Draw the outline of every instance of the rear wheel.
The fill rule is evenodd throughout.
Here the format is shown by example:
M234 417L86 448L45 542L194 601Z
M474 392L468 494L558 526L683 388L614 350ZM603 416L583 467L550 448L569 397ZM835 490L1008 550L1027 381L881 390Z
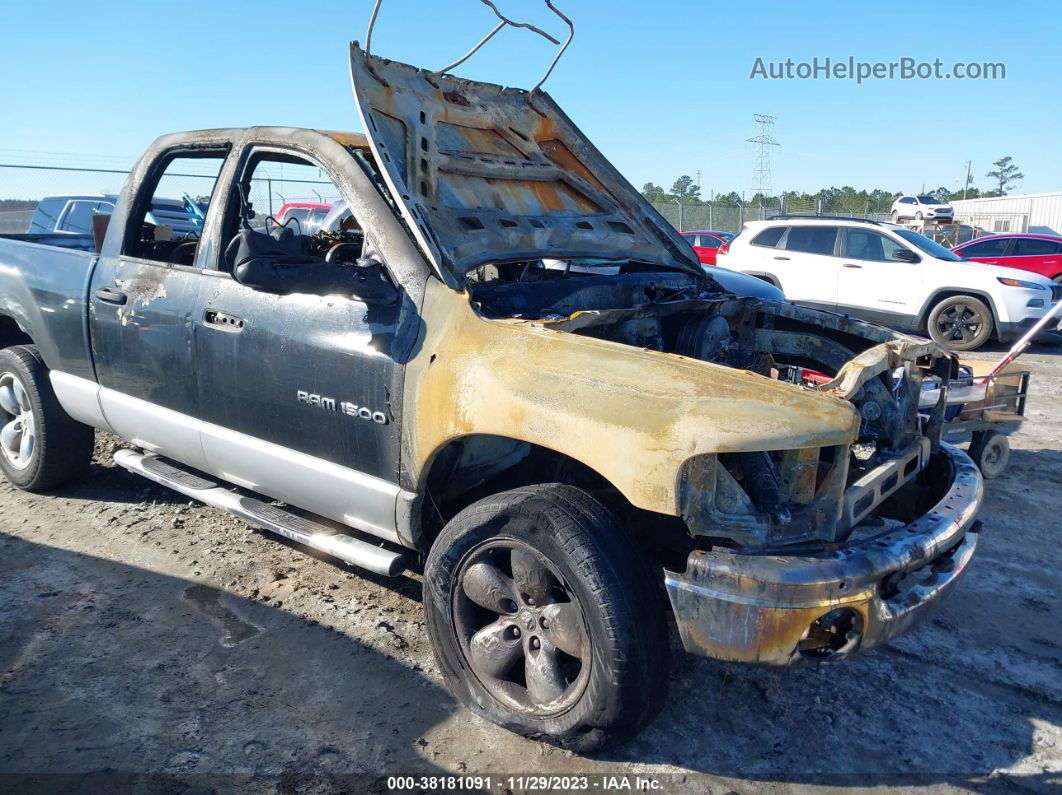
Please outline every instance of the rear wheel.
M924 220L923 219L923 213L919 211L915 215L915 220L920 221Z
M0 350L0 471L15 486L30 491L46 490L83 476L89 470L94 442L94 430L70 418L58 403L48 378L47 369L35 346L17 346Z
M995 431L976 432L969 449L969 454L980 470L985 479L993 479L999 477L1004 471L1009 460L1009 439L1004 435Z
M425 569L424 600L429 634L438 661L453 693L477 714L518 733L586 753L638 732L662 705L668 682L668 640L661 596L633 539L605 508L584 491L562 484L544 484L501 493L469 506L446 526L431 549Z
M990 310L984 302L971 296L960 295L947 298L939 302L931 311L927 324L930 337L941 346L954 351L970 351L981 347L991 336L993 329L993 319Z

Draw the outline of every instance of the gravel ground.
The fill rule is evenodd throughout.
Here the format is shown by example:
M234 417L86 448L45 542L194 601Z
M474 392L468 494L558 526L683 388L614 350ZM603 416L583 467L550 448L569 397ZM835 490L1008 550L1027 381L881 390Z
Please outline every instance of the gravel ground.
M1048 791L1062 782L1062 557L1058 536L1062 494L1062 347L1039 347L1022 359L1035 373L1028 423L1013 437L1010 469L987 487L982 544L971 570L935 618L889 646L848 663L781 671L727 665L676 653L668 706L652 726L629 744L589 759L516 737L457 708L443 686L426 638L417 576L387 580L340 567L125 472L110 463L116 440L101 435L90 478L50 496L32 496L0 483L0 774L73 774L73 779L38 779L37 785L93 788L101 774L135 774L177 792L198 785L280 791L385 788L381 775L561 773L653 776L669 790L728 792L814 790L841 785L903 789Z

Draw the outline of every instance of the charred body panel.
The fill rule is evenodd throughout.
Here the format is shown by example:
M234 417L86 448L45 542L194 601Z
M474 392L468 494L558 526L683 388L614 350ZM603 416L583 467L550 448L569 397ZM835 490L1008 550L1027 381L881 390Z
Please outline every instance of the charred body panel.
M974 517L984 496L980 474L964 452L945 444L927 472L897 495L897 510L917 505L928 508L918 519L812 554L751 555L724 549L692 552L685 572L666 572L667 587L685 649L692 653L729 661L787 666L807 659L837 659L885 643L924 617L954 585L971 560L978 541L978 527Z
M491 434L531 443L565 454L601 474L636 507L672 516L682 515L679 475L686 460L707 454L845 446L854 441L860 428L857 411L844 399L819 395L752 373L659 350L640 349L630 344L570 332L584 315L565 321L484 318L475 312L466 297L429 282L422 313L426 335L407 373L407 421L403 444L413 472L421 476L436 452L450 440L474 434ZM754 299L734 299L718 303L734 311L757 305Z
M379 165L413 235L446 284L459 288L468 269L487 262L551 256L628 258L667 264L696 273L701 267L688 244L611 165L544 91L529 92L425 71L409 65L367 55L355 42L351 47L351 74L359 112Z

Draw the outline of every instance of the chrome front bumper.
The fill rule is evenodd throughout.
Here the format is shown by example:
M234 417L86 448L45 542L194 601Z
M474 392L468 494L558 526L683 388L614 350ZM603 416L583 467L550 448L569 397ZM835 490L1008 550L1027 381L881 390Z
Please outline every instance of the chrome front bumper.
M979 527L974 518L984 496L981 476L967 454L945 443L937 456L945 456L943 472L950 472L951 484L937 504L914 522L815 556L741 554L728 550L696 551L689 556L685 573L665 572L667 589L685 648L690 653L730 661L786 666L808 658L839 658L886 642L921 620L962 575L976 548Z

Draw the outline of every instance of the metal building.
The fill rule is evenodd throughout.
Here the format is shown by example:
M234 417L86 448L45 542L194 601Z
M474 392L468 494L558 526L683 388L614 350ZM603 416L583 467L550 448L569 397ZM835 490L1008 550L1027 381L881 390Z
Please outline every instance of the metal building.
M990 233L1011 232L1024 232L1038 234L1062 235L1062 192L1045 193L1007 196L992 198L978 198L949 202L954 207L956 222L981 228Z

